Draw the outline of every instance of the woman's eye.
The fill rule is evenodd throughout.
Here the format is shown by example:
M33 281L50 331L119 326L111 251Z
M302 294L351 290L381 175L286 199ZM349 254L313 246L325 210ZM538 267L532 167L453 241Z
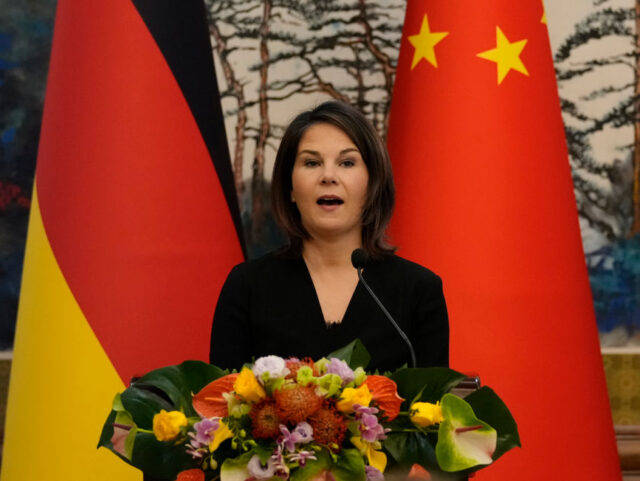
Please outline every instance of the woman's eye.
M306 159L304 162L304 166L311 167L315 167L319 165L319 161L314 159Z
M342 166L347 167L352 167L355 165L355 161L354 161L350 159L346 159L341 162L341 164Z

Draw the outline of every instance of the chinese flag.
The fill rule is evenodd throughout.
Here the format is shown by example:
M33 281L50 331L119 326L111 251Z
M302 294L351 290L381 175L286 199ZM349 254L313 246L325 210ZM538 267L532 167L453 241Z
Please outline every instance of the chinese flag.
M443 278L451 325L451 368L477 373L504 398L518 423L522 445L477 476L479 480L529 481L591 479L612 481L621 479L591 298L584 258L547 29L541 0L448 1L410 0L407 8L391 112L388 140L397 186L397 208L391 232L400 254L430 267Z
M216 83L203 1L144 0L59 0L57 12L29 228L12 371L1 481L141 479L141 474L104 449L96 449L102 425L110 411L112 397L135 376L157 367L192 359L207 360L211 322L218 292L230 268L244 258L238 228L238 213Z

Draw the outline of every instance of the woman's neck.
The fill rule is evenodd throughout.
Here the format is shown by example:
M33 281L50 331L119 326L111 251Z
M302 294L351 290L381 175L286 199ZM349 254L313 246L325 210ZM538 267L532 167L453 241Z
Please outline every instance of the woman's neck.
M359 237L350 239L341 239L336 241L315 239L310 239L303 241L302 256L309 267L317 269L343 267L351 267L351 255L354 250L363 246Z

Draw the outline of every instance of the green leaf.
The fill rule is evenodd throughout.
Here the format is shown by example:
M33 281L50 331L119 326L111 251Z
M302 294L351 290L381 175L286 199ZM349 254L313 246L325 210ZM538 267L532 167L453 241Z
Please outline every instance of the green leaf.
M244 481L250 477L247 469L247 465L253 454L251 451L235 458L226 458L221 467L220 478L221 481Z
M334 357L344 361L353 369L360 367L366 368L369 362L371 357L363 343L358 339L355 340L343 347L325 356L328 358Z
M324 449L315 453L317 460L308 460L303 468L297 468L292 470L290 480L293 481L306 481L312 479L323 471L327 471L331 468L332 462L331 458L327 451Z
M162 409L169 411L174 409L171 403L160 395L153 391L141 388L138 386L134 387L132 386L124 391L121 395L121 400L123 405L132 416L137 426L146 429L152 429L152 423L154 415L158 413Z
M192 458L186 451L184 444L181 443L176 445L173 441L163 442L159 442L152 433L138 432L134 443L132 455L131 464L141 470L147 475L151 477L170 480L175 479L180 471L199 467L199 461Z
M461 381L465 376L461 373L447 368L435 367L430 368L402 368L396 371L391 375L391 379L397 383L399 395L406 400L403 405L408 409L411 402L419 395L421 396L415 401L421 401L434 403L440 400L442 396Z
M497 394L490 387L483 387L465 397L465 401L469 403L478 417L492 426L497 432L497 447L492 459L497 459L512 448L521 446L517 425L511 413L507 407Z
M342 449L338 455L338 460L330 469L331 473L336 481L366 481L366 476L364 460L359 451L355 449Z
M103 426L99 441L97 447L105 447L111 450L113 450L112 448L111 439L113 435L113 424L115 421L117 415L117 411L111 411L108 417Z
M438 467L434 448L426 434L419 432L403 432L401 433L389 433L383 443L383 447L388 453L398 464L406 469L410 469L413 464L419 464L429 469Z
M226 372L215 366L199 361L186 361L179 365L169 366L154 370L134 382L130 389L140 388L148 390L152 387L161 391L171 402L175 410L182 410L188 417L197 415L191 404L192 393L198 392L208 383L224 375Z
M450 472L463 470L482 465L486 465L492 463L492 456L496 449L497 433L491 426L477 418L471 406L464 400L452 394L444 394L441 404L444 420L440 425L438 433L438 440L435 451L441 469Z

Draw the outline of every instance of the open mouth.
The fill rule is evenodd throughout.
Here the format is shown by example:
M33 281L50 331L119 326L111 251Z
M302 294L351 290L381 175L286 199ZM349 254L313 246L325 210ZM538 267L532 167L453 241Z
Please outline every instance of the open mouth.
M338 197L328 196L323 196L318 199L317 202L318 205L325 205L329 206L334 205L340 205L344 203L343 200Z

